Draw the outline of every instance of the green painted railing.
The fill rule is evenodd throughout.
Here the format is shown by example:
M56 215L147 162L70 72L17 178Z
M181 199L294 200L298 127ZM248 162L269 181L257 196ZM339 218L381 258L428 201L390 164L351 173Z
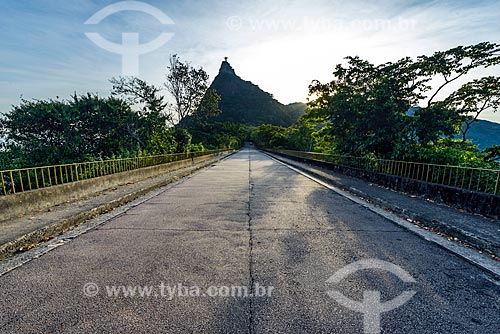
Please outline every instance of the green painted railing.
M37 167L8 170L0 171L0 196L7 195L49 187L82 180L104 176L137 169L147 167L194 158L206 155L227 152L227 150L215 150L211 151L171 154L119 159L96 161L67 164Z
M500 182L500 170L487 169L423 163L392 160L365 158L325 154L310 152L305 152L286 150L267 150L275 153L313 160L326 162L375 172L398 176L433 183L474 191L489 193L496 195L500 194L499 180Z

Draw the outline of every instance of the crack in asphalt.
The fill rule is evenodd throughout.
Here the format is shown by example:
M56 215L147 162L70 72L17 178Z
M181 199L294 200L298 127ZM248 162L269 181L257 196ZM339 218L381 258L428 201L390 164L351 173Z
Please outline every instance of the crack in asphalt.
M254 228L255 231L292 231L300 233L301 232L327 232L331 231L340 232L355 232L378 233L394 233L409 234L409 232L405 231L382 230L375 230L353 229L348 229L326 228L310 229L304 228Z
M254 292L254 279L253 256L253 232L252 227L251 204L252 187L251 170L251 153L249 150L248 155L248 176L249 180L248 189L248 221L249 243L249 284L250 296L253 296ZM251 334L254 332L253 327L254 319L253 298L249 298L249 316L248 333Z
M293 231L298 233L307 232L327 232L331 231L340 232L355 232L378 233L393 233L410 234L406 231L380 230L349 229L325 228L310 229L308 228L256 228L252 226L252 236L254 231ZM151 231L194 232L242 232L245 230L231 229L193 229L171 228L143 228L121 227L106 228L102 227L103 228L99 227L95 230L103 231L126 230L147 231ZM247 222L246 232L250 230Z

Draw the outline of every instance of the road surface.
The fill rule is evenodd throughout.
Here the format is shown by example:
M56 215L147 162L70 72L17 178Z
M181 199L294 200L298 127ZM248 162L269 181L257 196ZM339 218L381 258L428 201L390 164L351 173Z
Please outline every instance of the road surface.
M251 148L246 148L225 160L186 179L153 198L62 246L0 277L0 333L360 333L377 330L377 319L367 317L379 309L375 300L368 300L369 291L380 294L381 302L390 301L406 291L415 291L413 297L395 309L379 312L381 333L500 333L500 285L496 280L458 257L404 230L390 221L318 184ZM368 263L390 263L393 267L358 270L341 277L343 267L364 260ZM327 292L334 291L367 306L364 310L347 307ZM399 268L415 280L406 282L384 269Z

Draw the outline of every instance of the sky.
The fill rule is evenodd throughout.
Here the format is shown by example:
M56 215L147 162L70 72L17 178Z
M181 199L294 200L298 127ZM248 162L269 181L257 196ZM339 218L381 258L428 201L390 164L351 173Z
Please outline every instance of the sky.
M306 102L309 84L315 79L325 82L331 80L335 65L344 62L343 57L356 55L376 64L397 60L406 56L414 57L462 45L470 45L485 41L500 43L500 1L493 0L459 1L382 0L372 1L350 0L251 1L201 0L147 0L122 4L115 0L0 0L0 112L7 112L22 99L68 98L74 93L94 92L106 97L110 92L109 78L136 72L128 65L130 60L123 61L122 55L96 45L85 33L96 33L109 43L121 44L123 33L138 33L140 44L146 44L157 39L161 34L169 34L166 42L135 58L139 60L137 71L139 77L159 86L164 80L169 56L175 54L197 66L201 66L214 78L224 57L229 57L229 61L239 76L256 84L283 103ZM500 75L500 68L489 68L471 74L465 80L487 75ZM97 24L85 24L95 14L110 5ZM500 122L500 113L487 112L481 118Z

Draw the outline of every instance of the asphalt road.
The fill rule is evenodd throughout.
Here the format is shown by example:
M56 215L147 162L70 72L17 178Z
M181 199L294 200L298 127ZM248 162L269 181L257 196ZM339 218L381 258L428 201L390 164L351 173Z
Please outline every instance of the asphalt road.
M416 291L415 295L400 307L379 314L381 333L500 333L500 286L497 281L460 258L404 230L388 220L308 179L252 149L245 149L225 160L196 174L155 197L64 245L0 277L0 333L364 333L364 320L381 309L368 291L379 291L382 304L407 291ZM341 277L339 270L352 263L369 259L368 263L386 264L383 268L352 271ZM362 302L365 308L356 311L342 305L326 292L334 290L350 299ZM149 296L124 296L120 286L152 287ZM249 298L226 296L230 288L236 293L239 286L248 287L248 293L266 292L265 296ZM383 269L401 268L415 280L405 282ZM376 317L366 324L366 330L376 330ZM326 282L334 273L339 282Z

